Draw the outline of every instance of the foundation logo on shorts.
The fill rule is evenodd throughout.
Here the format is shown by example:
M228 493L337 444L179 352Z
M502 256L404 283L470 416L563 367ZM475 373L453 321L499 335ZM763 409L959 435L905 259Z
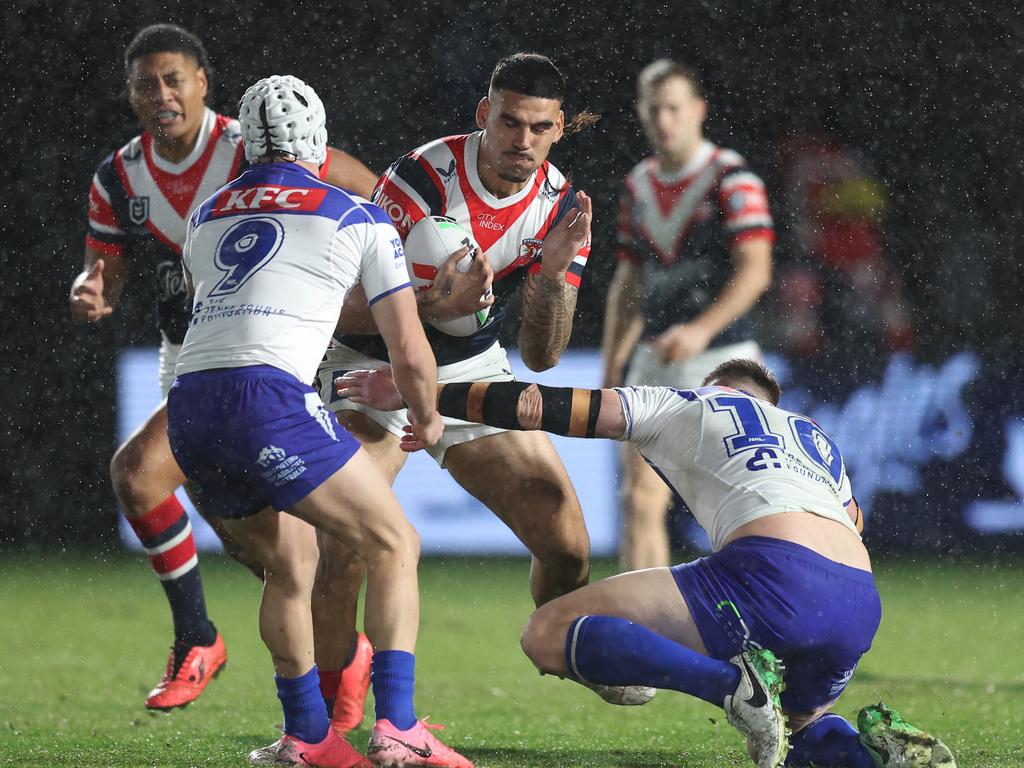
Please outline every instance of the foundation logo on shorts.
M305 405L308 414L315 419L328 436L337 443L338 440L330 412L325 407L322 401L315 392L310 392L305 394Z
M284 450L274 445L268 445L261 450L255 462L266 469L260 474L263 479L277 487L281 486L305 472L307 468L303 459L297 456L288 456Z
M260 451L257 462L260 466L268 467L272 464L279 462L285 458L286 454L284 450L272 445L268 445Z

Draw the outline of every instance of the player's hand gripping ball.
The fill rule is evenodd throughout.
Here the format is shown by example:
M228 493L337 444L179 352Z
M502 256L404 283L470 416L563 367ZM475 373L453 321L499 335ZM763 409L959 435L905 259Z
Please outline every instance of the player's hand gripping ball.
M423 290L431 286L439 270L452 254L465 247L469 247L469 253L458 262L457 269L464 273L468 271L481 250L472 234L449 217L429 216L418 221L410 230L404 244L406 259L412 285L417 290ZM489 323L489 306L470 314L450 319L429 321L431 325L449 335L463 337L472 335ZM491 295L491 287L488 283L480 300L486 301Z

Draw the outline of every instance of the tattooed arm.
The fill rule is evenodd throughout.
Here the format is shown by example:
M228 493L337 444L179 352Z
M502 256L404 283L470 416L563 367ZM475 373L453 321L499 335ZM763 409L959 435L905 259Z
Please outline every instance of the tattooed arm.
M585 193L577 192L579 207L569 212L544 239L540 271L527 276L523 291L523 310L518 342L520 354L524 362L531 370L542 371L555 366L566 348L571 333L578 292L576 288L566 282L565 273L579 249L589 240L592 214L591 200Z

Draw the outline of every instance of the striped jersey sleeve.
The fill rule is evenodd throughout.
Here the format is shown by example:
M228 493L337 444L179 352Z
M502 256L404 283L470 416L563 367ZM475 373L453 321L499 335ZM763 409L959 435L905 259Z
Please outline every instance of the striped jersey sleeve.
M402 157L390 166L375 187L371 200L385 211L402 238L406 237L414 224L428 215L445 215L446 207L444 188L433 168L418 154L413 153Z
M94 175L89 194L86 242L86 246L104 255L119 255L123 252L126 234L117 213L117 198L125 196L114 169L113 153L103 161Z
M770 212L764 184L760 177L743 166L730 169L723 175L718 188L718 202L726 235L731 245L751 238L766 238L774 242L774 225Z

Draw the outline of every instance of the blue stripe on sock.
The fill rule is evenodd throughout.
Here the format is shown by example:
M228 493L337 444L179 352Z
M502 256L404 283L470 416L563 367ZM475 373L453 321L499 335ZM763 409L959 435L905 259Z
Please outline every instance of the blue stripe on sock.
M327 736L329 725L326 708L320 692L318 671L315 664L310 671L298 678L283 678L275 676L278 692L284 714L284 732L309 744L319 743Z
M740 679L739 669L729 662L711 658L698 653L633 622L618 618L603 616L586 616L578 619L570 626L566 642L566 661L570 672L587 682L609 685L640 685L674 690L689 694L721 707L726 696L734 693Z
M375 719L388 719L398 730L406 730L417 724L413 700L414 693L415 655L403 651L390 650L375 652L372 657L371 672L371 679L375 703Z

